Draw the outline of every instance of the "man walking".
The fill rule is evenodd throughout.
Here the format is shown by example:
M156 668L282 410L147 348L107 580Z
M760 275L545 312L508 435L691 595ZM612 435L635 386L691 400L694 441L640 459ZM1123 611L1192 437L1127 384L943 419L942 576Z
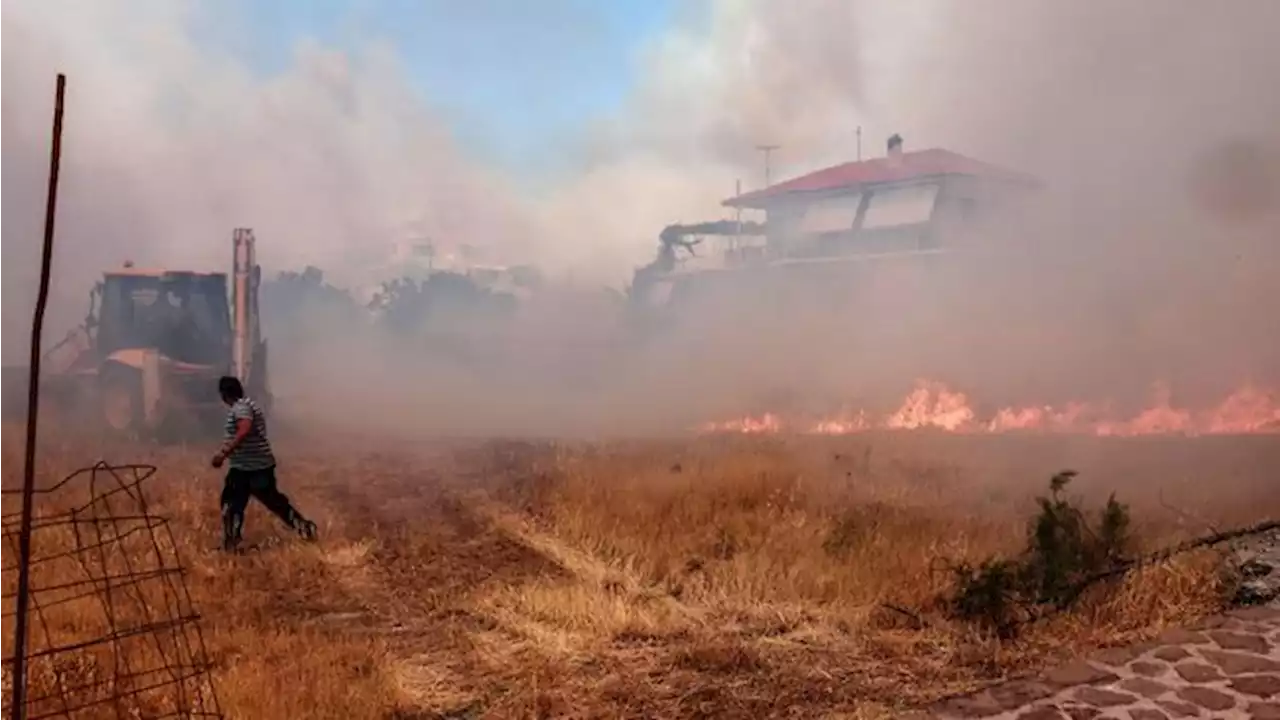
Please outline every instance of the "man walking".
M212 459L212 466L219 469L226 461L229 465L221 500L223 527L223 550L234 551L241 541L245 511L250 497L255 497L269 510L306 539L315 540L317 532L315 523L303 517L278 488L275 475L276 461L267 437L264 414L254 401L246 396L241 382L235 377L225 376L219 379L219 392L222 400L229 408L225 423L225 442Z

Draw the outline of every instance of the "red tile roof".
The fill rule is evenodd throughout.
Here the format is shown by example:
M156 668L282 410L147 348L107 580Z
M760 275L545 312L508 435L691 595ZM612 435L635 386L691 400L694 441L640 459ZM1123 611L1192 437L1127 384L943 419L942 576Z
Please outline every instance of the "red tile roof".
M1017 183L1034 183L1033 179L1029 176L964 156L947 150L935 148L903 153L897 158L883 157L837 165L725 200L722 204L733 207L762 207L770 200L786 194L822 191L856 186L895 182L935 176L956 175L976 176Z

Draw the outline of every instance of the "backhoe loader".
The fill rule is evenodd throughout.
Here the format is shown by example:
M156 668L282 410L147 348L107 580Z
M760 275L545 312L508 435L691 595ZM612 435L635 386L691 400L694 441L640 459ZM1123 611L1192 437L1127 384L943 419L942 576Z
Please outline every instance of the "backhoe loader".
M40 391L55 423L83 425L131 437L166 441L183 440L219 431L223 408L217 393L217 377L228 374L240 378L248 393L261 404L270 405L266 341L261 336L258 301L261 274L255 258L255 239L251 229L235 229L233 236L233 262L229 288L227 273L137 268L131 263L106 272L90 293L90 306L85 321L43 355ZM6 368L5 409L9 418L24 412L26 368Z

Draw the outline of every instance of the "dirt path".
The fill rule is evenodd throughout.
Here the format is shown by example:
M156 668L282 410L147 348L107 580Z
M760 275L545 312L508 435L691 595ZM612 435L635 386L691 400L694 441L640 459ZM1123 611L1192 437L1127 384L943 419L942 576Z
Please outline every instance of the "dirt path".
M499 631L492 621L471 611L469 598L495 583L517 584L529 576L559 572L554 564L495 528L458 498L460 490L447 480L450 456L443 454L416 458L399 467L380 457L377 472L361 476L361 483L323 483L314 490L328 506L341 508L345 539L325 543L324 557L335 577L364 610L357 615L335 618L384 642L406 704L447 716L467 714L469 710L490 703L501 689L488 679L476 638Z

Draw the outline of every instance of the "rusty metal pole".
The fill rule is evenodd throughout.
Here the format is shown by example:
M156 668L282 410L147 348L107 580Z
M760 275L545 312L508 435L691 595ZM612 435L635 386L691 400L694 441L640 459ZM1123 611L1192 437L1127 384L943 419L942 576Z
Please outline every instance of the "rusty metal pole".
M62 128L66 79L64 74L58 73L56 83L50 164L39 286L33 318L30 351L25 453L24 457L21 522L19 540L19 557L14 648L13 686L11 716L13 720L25 719L28 624L34 488L34 469L38 420L41 338L49 288L60 163Z

